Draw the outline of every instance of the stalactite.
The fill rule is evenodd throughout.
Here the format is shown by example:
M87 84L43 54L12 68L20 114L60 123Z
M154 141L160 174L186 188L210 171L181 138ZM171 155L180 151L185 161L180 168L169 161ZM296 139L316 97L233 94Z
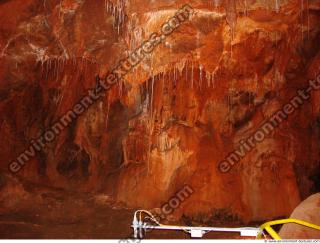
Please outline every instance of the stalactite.
M59 76L59 59L56 59L56 80L58 80Z
M183 71L185 67L186 63L186 59L183 60L179 62L175 64L177 65L175 65L177 69L179 72L180 76L184 75L183 74Z
M61 19L61 14L62 4L62 0L60 0L59 7L59 19Z
M221 4L221 0L213 0L215 8L218 8Z
M45 66L46 64L45 70L46 74L45 75L45 80L48 80L48 75L49 65L48 61L44 62L46 63Z
M301 16L301 37L303 41L304 38L304 0L301 0L301 8L300 12Z
M215 72L212 72L211 77L211 82L214 89L215 87Z
M248 5L247 0L244 0L244 6L245 4L244 8L244 12L245 16L249 17L248 16Z
M185 69L185 76L186 74L185 79L186 83L188 84L188 62L186 62Z
M306 5L307 9L307 31L308 41L310 38L310 13L309 4L309 0L306 0L306 3L307 7Z
M154 93L154 87L155 81L155 77L152 73L151 86L151 91L150 100L151 98L150 103L150 116L153 117L153 109Z
M53 79L57 78L56 77L56 63L54 58L53 61L53 70L52 71L53 75Z
M255 74L254 80L256 88L255 86L255 89L259 91L259 83L258 74Z
M164 79L165 75L165 72L166 74L164 67L161 73L162 80L161 78L162 82L162 87L166 86L165 85L165 77Z
M200 83L199 81L200 85L200 90L202 86L203 76L203 65L200 64L199 67L199 74L200 78L199 76Z
M199 60L201 59L200 46L200 38L201 40L200 35L200 33L197 29L196 40L197 49L196 52L196 56L195 58Z
M60 70L60 60L58 57L56 60L57 64L56 75L56 80L60 79L59 78Z
M43 74L43 62L40 62L41 68L41 74ZM39 62L37 60L36 64L37 62L37 66ZM15 66L16 66L17 69L17 62Z
M193 88L194 82L194 64L192 61L191 74L191 88Z
M280 11L280 0L275 0L275 10L278 14Z
M151 94L147 93L146 102L148 103L149 111L149 115L147 121L147 129L148 133L147 146L147 175L151 174L150 173L151 154L152 146L152 137L154 130L154 117L156 112L153 111L154 101L154 87L156 80L156 78L152 69L152 75L151 84L150 91L151 89ZM159 76L163 75L163 71ZM161 78L164 79L164 77Z
M106 118L105 129L107 132L108 127L109 117L110 107L109 94L108 92L107 99L107 107Z
M231 32L231 36L232 40L234 39L235 35L235 30L237 22L237 13L236 4L235 0L227 0L226 3L226 20L230 28Z
M117 0L116 4L114 4L108 0L105 3L107 13L111 14L113 16L114 20L114 27L117 31L119 35L120 33L120 31L124 25L125 21L125 11L126 1L124 0Z
M211 86L211 73L207 71L206 70L206 75L207 85L210 89Z

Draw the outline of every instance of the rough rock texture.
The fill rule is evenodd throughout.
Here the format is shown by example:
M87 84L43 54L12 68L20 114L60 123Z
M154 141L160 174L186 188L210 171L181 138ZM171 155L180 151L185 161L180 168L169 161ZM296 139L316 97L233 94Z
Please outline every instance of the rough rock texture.
M291 218L302 220L313 224L320 225L320 192L309 197L301 203L299 205L293 212L290 217ZM279 233L280 237L284 239L320 239L320 231L295 224L285 224L281 229Z
M9 0L0 2L0 157L1 175L0 179L1 201L10 209L16 202L10 201L25 196L24 181L80 192L104 193L130 207L156 208L161 205L186 183L196 192L175 211L176 216L199 217L209 220L211 216L222 210L245 221L265 220L289 215L300 201L319 189L319 140L320 94L315 94L310 102L297 111L228 173L223 175L218 169L218 164L258 127L261 122L288 101L298 88L307 85L307 78L314 78L319 71L320 55L320 4L318 0L239 0L219 1L119 0L115 1L93 0ZM30 141L38 136L77 102L88 89L94 87L96 74L103 76L153 32L158 32L163 22L185 3L189 3L197 12L185 23L127 76L124 84L115 86L55 140L26 164L18 175L9 175L8 164L30 145ZM14 177L15 183L7 179Z

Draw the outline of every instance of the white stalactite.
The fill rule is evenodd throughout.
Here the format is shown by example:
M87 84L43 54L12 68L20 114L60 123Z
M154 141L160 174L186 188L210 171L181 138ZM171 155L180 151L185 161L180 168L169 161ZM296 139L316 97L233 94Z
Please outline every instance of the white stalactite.
M280 0L275 0L275 10L278 14L280 11Z
M214 4L215 8L219 7L221 4L221 0L214 0Z
M226 20L230 28L231 34L231 39L233 40L235 36L235 30L237 22L237 13L236 4L235 0L227 0L226 11Z
M194 82L194 64L192 61L191 74L191 88L193 88Z
M199 67L199 74L200 78L199 76L200 83L200 87L201 89L203 78L203 65L200 64Z

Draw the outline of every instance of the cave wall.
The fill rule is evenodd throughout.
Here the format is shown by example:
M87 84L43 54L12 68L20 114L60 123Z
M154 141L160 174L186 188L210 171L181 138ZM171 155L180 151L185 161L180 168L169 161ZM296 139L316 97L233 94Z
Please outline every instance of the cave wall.
M194 189L193 195L175 211L176 216L210 215L218 210L224 209L246 221L263 220L289 215L300 201L319 189L319 93L314 93L311 101L304 105L227 173L219 172L219 162L223 160L268 117L289 100L296 92L319 73L320 53L320 5L318 1L282 0L267 1L261 0L170 1L134 0L127 1L79 0L10 0L0 2L0 133L1 137L0 152L1 177L18 179L20 184L26 181L74 191L107 194L130 207L156 208L187 183ZM8 172L8 165L52 124L69 110L91 88L96 85L96 75L103 76L154 32L158 32L165 21L172 16L179 7L187 3L196 10L190 20L184 23L117 85L107 92L81 116L23 166L18 174ZM0 187L6 195L24 196L24 188L16 185L8 189L9 183L3 182ZM11 200L9 196L2 196L6 200Z

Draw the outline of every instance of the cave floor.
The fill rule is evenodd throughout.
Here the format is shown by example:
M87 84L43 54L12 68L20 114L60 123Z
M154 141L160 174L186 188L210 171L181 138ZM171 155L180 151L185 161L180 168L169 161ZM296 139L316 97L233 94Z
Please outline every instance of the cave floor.
M112 202L107 196L98 198L87 194L80 194L56 190L44 190L21 201L9 210L4 209L0 210L0 238L3 239L120 239L126 239L130 238L132 231L130 227L134 210L125 208ZM183 232L167 231L152 231L147 234L146 238L151 239L190 239L189 235ZM207 239L231 239L240 238L238 234L211 233L204 236Z

